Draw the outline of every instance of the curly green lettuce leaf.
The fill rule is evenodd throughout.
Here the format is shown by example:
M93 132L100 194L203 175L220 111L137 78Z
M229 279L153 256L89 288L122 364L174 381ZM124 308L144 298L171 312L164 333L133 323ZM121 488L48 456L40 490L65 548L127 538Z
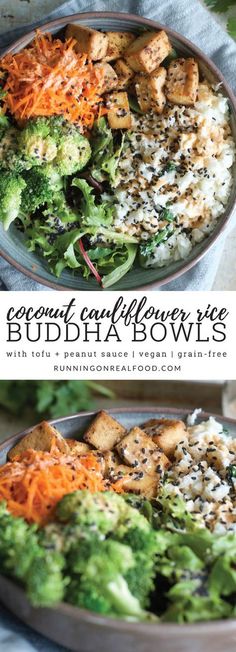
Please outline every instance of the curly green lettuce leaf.
M103 117L96 121L92 131L91 143L93 164L91 168L91 173L94 178L99 181L103 181L107 178L113 185L116 181L117 171L120 156L123 149L125 138L125 134L122 134L120 145L116 146L114 142L114 138L112 132L107 123L106 119Z
M130 270L133 265L134 261L136 257L137 249L137 245L133 244L127 244L122 248L124 253L121 252L120 259L118 263L116 258L116 265L113 271L102 277L102 281L103 287L106 288L110 287L115 284Z
M93 188L88 184L86 180L78 178L74 178L71 185L79 189L82 194L82 198L80 202L81 222L83 228L87 227L91 227L110 226L112 222L113 214L113 209L107 202L103 202L99 204L96 202L96 198L94 194Z

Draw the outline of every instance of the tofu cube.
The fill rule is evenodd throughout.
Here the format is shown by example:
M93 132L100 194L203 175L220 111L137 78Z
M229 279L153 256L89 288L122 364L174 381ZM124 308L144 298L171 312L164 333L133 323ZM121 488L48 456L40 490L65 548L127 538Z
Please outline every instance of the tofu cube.
M175 447L180 441L185 439L187 435L187 431L184 422L180 420L170 419L160 418L162 419L152 419L143 424L143 429L162 450L168 458L173 459L174 455Z
M137 494L144 496L149 499L156 497L158 492L159 478L157 475L148 475L141 471L133 470L129 467L124 465L117 466L113 475L112 479L114 483L118 482L122 479L122 486L125 491Z
M78 456L83 455L87 453L91 450L90 446L82 441L80 441L72 439L68 438L70 439L66 439L66 442L69 447L70 451L74 454L75 452Z
M128 96L126 92L115 92L110 94L107 99L106 105L108 109L108 113L107 115L109 126L113 129L129 129L131 126L131 115L129 105Z
M135 39L135 35L129 32L105 32L108 39L108 46L106 54L104 58L105 61L112 61L117 59L122 56L123 53L130 45Z
M62 452L69 452L69 447L65 438L51 425L48 422L44 421L38 425L18 442L8 453L8 460L13 461L16 456L24 452L30 448L37 451L50 451L53 440L55 439L58 447Z
M84 440L100 451L108 451L112 449L120 440L124 436L125 432L125 428L108 414L104 411L100 411L90 425L84 435Z
M172 49L169 39L165 31L163 30L157 32L147 32L136 39L127 49L124 54L125 59L131 68L136 72L150 73L156 69L168 55Z
M169 465L169 461L162 451L158 447L154 441L142 430L138 427L134 427L116 446L118 453L124 462L136 469L152 475L156 473L161 477L166 469Z
M91 60L96 61L102 59L106 54L108 46L108 38L104 33L85 26L81 26L73 23L67 25L66 32L66 39L75 38L78 43L75 47L76 52L86 53Z
M104 451L105 471L105 475L106 477L110 477L114 473L116 468L120 463L120 459L118 455L115 451L106 451L105 453Z
M109 63L104 62L98 62L100 63L95 63L94 67L97 72L98 70L98 84L100 88L100 93L108 92L117 87L118 85L118 77L115 71Z
M166 87L166 91L167 99L172 103L190 106L196 102L199 82L199 74L197 62L192 58L186 59L182 58L180 59L176 59L171 62L168 68Z
M164 107L166 103L166 98L163 89L165 84L167 71L164 67L160 67L160 68L149 75L140 74L135 77L135 88L139 105L141 110L145 112L152 109L154 112L159 114L163 112Z
M120 58L115 62L114 67L118 80L117 89L122 90L128 88L131 82L134 77L134 72L127 63L124 59Z

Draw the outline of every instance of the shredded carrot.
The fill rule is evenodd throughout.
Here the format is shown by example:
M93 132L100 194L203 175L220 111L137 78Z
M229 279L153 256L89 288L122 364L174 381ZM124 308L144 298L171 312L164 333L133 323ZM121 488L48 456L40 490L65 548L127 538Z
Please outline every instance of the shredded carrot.
M19 122L37 116L44 116L63 115L65 119L80 126L82 132L91 128L96 117L104 114L107 110L100 105L102 101L101 93L104 74L103 68L96 68L86 55L75 51L76 40L71 38L63 42L59 39L53 39L51 34L43 34L38 30L35 38L29 46L14 54L8 54L0 60L0 77L5 74L6 80L2 89L8 93L3 99L3 109L10 112Z
M105 491L107 487L102 475L101 466L96 456L92 452L78 457L77 453L62 453L57 447L54 440L50 452L36 451L30 448L14 458L14 462L8 462L0 468L0 500L6 500L9 511L15 516L21 516L30 523L34 522L40 525L44 525L52 519L57 502L65 495L79 489L88 489L93 493L97 491Z

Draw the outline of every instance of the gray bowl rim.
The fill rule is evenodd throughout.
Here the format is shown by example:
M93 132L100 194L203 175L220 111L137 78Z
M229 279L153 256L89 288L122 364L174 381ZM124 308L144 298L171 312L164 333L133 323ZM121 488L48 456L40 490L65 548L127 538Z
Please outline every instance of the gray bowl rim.
M168 33L170 40L173 38L178 40L195 54L198 59L206 65L210 71L218 80L231 103L236 120L236 98L232 90L221 72L208 56L203 53L199 48L188 39L177 32L159 22L140 16L123 12L81 12L65 16L61 18L52 20L40 25L40 30L44 31L65 26L69 22L75 22L81 19L90 20L97 18L102 18L125 19L128 23L134 21L139 24L156 29L163 29ZM152 288L158 288L178 278L194 267L206 254L212 247L225 230L234 211L236 204L236 184L235 187L235 196L233 200L231 208L226 207L224 217L219 218L218 229L217 226L206 240L206 244L202 251L195 255L191 261L184 262L181 268L171 273L163 280L152 281L134 288L133 291L145 290ZM45 280L37 273L24 267L24 263L18 263L10 256L5 251L3 252L0 244L0 254L5 260L31 279L53 289L65 291L78 291L52 280ZM14 42L2 52L1 57L19 48L23 47L35 37L35 29L25 34ZM123 291L117 289L113 286L110 291ZM99 291L99 289L93 291Z
M153 633L157 633L161 630L162 634L170 639L180 636L184 638L190 636L203 636L206 634L214 634L223 632L226 628L236 634L236 619L215 620L205 622L180 624L172 623L148 623L136 622L134 623L112 618L107 618L84 609L81 609L65 603L59 603L54 609L58 610L58 615L62 614L71 614L75 619L79 621L83 620L87 625L95 623L111 631L126 631L132 634L140 632L148 636L151 627ZM145 416L146 413L160 414L174 417L178 416L187 417L192 410L188 409L160 407L158 405L149 407L111 408L105 411L112 415L137 413ZM74 420L81 417L95 417L99 410L81 412L57 419L49 419L48 422L56 427L58 423ZM236 420L212 413L202 411L196 419L205 420L211 416L223 423L236 427ZM0 452L16 443L16 441L29 432L35 426L32 426L8 438L0 444ZM8 585L14 587L15 583L4 575L4 581L7 580ZM25 596L23 589L16 587Z

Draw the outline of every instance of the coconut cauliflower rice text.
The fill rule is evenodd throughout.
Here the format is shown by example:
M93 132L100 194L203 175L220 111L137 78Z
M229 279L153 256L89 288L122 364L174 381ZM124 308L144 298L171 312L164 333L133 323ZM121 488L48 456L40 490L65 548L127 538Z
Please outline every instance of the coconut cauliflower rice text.
M199 85L198 97L193 107L168 103L161 115L150 112L145 115L133 116L132 130L128 133L126 146L121 154L118 170L118 179L115 190L115 213L114 224L117 231L136 236L140 242L147 240L168 225L168 238L157 246L144 263L146 267L160 267L188 256L193 246L207 236L214 228L219 217L223 212L229 198L232 182L231 167L235 158L235 147L230 128L228 103L226 98L218 91L218 87L213 88L205 81ZM162 211L170 207L173 222L168 224Z

